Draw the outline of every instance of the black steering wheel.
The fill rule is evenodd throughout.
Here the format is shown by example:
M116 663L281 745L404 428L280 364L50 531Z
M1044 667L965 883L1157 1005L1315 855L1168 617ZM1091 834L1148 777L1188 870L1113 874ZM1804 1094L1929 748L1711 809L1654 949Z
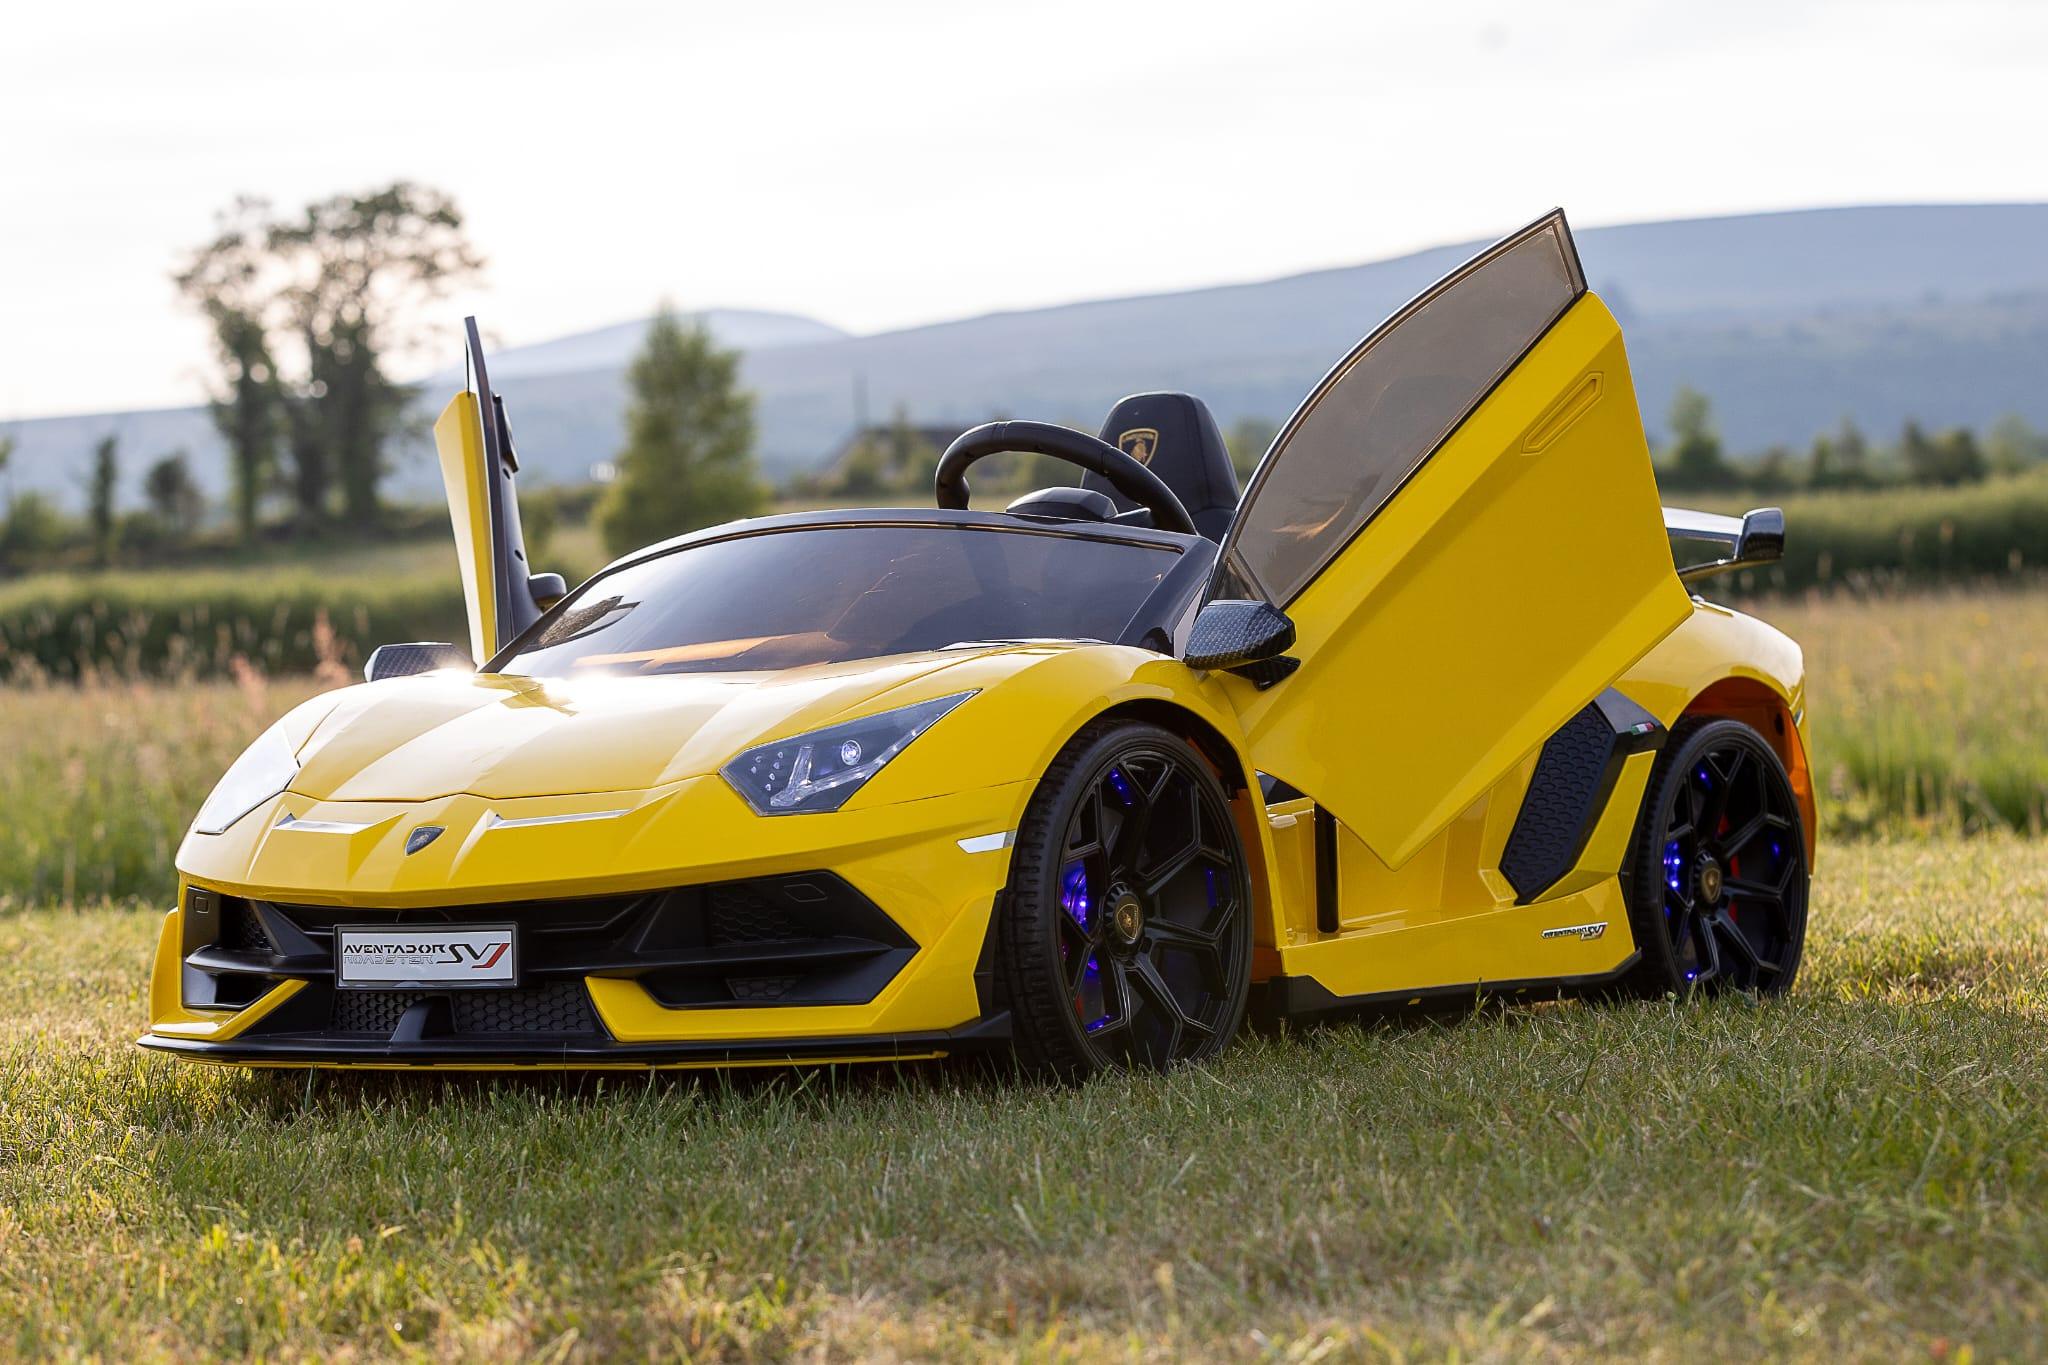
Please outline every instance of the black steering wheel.
M1157 529L1191 535L1197 531L1185 507L1169 486L1147 467L1114 446L1091 435L1054 424L1022 420L990 422L968 430L952 442L941 457L935 476L935 499L940 509L965 510L971 501L966 472L975 462L997 453L1020 452L1051 456L1106 478L1119 493L1149 511Z

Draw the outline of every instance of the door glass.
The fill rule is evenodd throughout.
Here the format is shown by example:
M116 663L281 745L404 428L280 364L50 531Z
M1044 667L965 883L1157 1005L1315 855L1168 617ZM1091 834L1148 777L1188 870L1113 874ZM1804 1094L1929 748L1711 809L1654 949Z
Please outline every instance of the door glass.
M1257 472L1226 543L1221 574L1233 572L1283 609L1335 557L1585 289L1582 274L1561 214L1554 214L1479 256L1427 291L1371 334L1317 388L1290 421Z

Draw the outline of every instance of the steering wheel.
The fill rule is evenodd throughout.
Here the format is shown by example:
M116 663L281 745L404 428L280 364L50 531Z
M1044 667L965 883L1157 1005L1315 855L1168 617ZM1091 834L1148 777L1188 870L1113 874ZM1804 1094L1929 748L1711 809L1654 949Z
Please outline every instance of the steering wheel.
M1020 452L1051 456L1106 478L1121 495L1150 511L1156 528L1193 536L1197 531L1185 507L1169 486L1147 467L1109 443L1073 429L1048 423L1016 420L991 422L968 430L952 442L941 457L935 476L935 499L940 509L961 510L969 507L970 491L965 472L977 461L1000 452Z

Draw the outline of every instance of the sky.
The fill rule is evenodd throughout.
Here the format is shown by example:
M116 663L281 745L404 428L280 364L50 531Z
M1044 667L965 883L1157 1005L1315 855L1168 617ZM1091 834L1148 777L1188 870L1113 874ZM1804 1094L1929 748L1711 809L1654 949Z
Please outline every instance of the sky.
M2035 0L1722 0L1676 4L1475 0L1128 4L1105 0L701 4L529 3L123 3L17 6L0 47L0 419L200 402L209 387L207 335L169 283L180 254L208 238L215 212L242 193L285 206L407 177L452 193L489 268L476 292L445 302L448 327L474 309L501 345L530 342L648 314L657 303L796 311L860 333L999 310L1263 278L1496 235L1562 203L1579 226L1837 204L2048 200L2048 4Z

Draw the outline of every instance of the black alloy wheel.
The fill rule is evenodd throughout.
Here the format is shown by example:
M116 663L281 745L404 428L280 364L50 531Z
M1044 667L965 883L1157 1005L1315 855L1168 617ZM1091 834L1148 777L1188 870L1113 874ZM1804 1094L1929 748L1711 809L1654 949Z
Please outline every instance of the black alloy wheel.
M1253 935L1251 887L1227 794L1209 762L1181 737L1153 725L1115 722L1086 727L1063 749L1042 780L1019 829L997 935L997 975L1013 1017L1017 1053L1027 1066L1073 1077L1117 1066L1155 1068L1212 1057L1232 1040L1242 1021L1248 996Z
M1652 776L1631 854L1627 883L1632 926L1642 957L1631 983L1644 995L1712 993L1732 989L1771 996L1790 988L1800 962L1806 925L1809 876L1802 816L1782 762L1766 739L1739 720L1709 719L1684 722L1674 729Z

